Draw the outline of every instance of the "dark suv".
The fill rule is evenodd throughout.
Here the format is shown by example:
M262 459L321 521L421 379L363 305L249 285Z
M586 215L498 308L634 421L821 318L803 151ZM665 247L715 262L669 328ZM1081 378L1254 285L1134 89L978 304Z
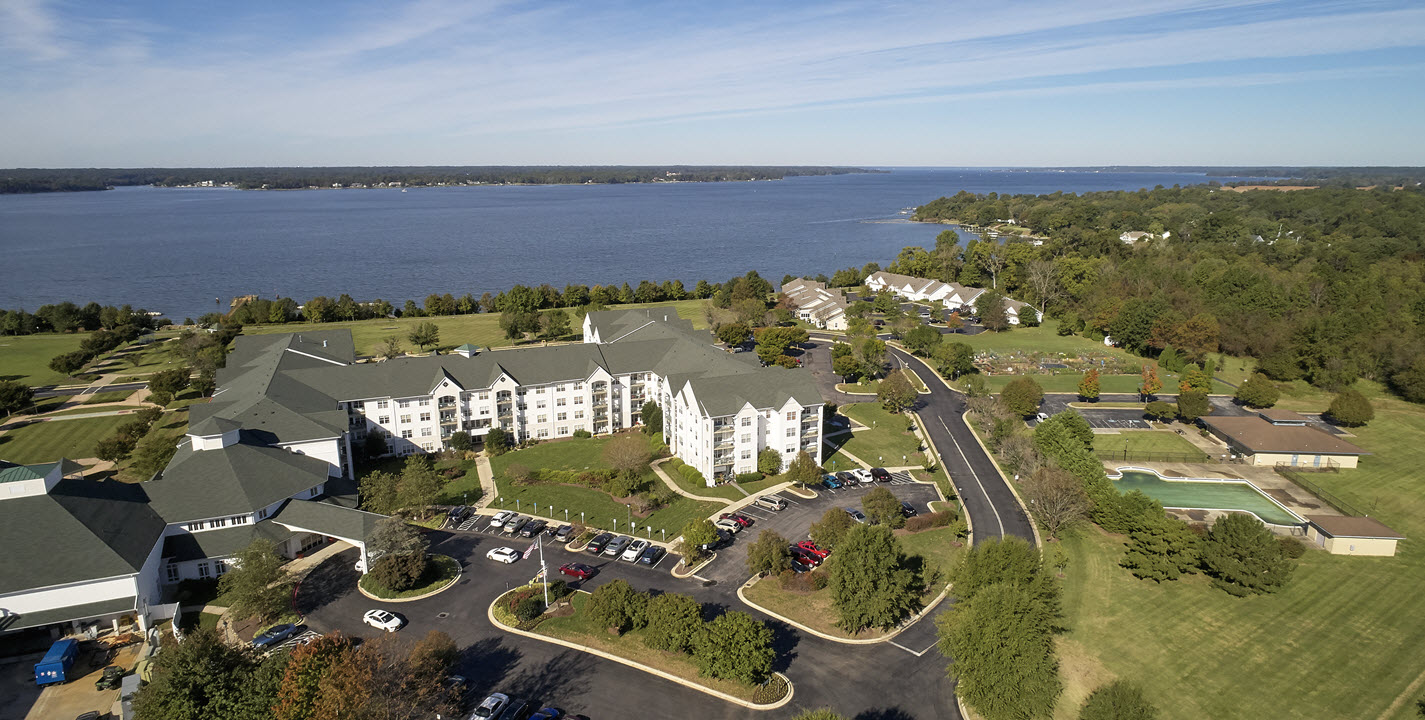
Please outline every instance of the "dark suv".
M600 533L590 541L586 548L587 552L594 554L602 553L605 548L614 537L613 533Z
M891 480L890 473L884 468L877 467L871 469L870 472L873 479L878 482L887 482Z

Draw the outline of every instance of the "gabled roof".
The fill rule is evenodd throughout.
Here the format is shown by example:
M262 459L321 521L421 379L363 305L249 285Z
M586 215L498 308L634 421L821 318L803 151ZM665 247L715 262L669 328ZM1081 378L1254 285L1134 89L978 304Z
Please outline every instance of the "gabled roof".
M181 562L206 558L223 558L236 555L256 540L263 539L279 544L290 538L295 532L267 520L253 524L241 525L215 530L209 530L196 533L183 532L165 537L162 557L175 562Z
M364 542L372 533L378 523L388 516L381 515L322 502L296 499L287 502L270 520L286 526L350 540Z
M76 478L60 480L48 494L0 500L0 546L3 550L4 570L0 574L0 594L138 573L163 532L166 523L148 506L146 495L140 485Z
M240 429L242 425L236 421L220 417L210 416L195 423L190 421L188 434L199 436L213 436Z
M243 430L243 441L220 449L196 451L187 443L181 445L172 461L155 479L141 485L151 498L152 506L169 524L252 512L326 482L330 466L326 461L254 442L248 431Z

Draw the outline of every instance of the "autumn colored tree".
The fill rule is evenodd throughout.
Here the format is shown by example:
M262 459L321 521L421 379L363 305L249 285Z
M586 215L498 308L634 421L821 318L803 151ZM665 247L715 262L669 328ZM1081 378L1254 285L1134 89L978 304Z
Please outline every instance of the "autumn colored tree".
M1100 376L1097 368L1090 368L1085 373L1078 386L1078 394L1081 399L1090 400L1097 400L1100 395Z

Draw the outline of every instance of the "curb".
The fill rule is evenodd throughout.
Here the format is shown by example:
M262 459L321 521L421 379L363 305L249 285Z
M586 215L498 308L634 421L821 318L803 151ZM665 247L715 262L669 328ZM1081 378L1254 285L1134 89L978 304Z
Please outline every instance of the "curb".
M966 543L972 547L974 543L974 524L968 509L963 502L959 502L961 513L965 519L967 528ZM940 463L939 470L945 473L949 482L954 485L953 480L948 469L945 465L944 459L927 430L925 434L928 446L935 454ZM938 483L932 482L942 502L951 502L945 496ZM916 418L918 427L925 428L923 420L919 415L911 411Z
M891 632L881 637L865 639L853 639L841 638L820 632L767 609L747 599L744 594L744 590L764 578L753 577L738 588L737 596L745 605L809 634L833 642L849 645L871 645L889 642L927 616L950 593L951 585L947 586L921 610Z
M1035 541L1036 548L1043 548L1043 542L1037 525L1037 521L1029 512L1023 499L1019 494L1015 486L1000 467L998 461L985 445L968 419L969 409L962 416L962 420L970 429L972 435L990 460L1004 483L1010 490L1020 508L1028 519Z
M456 576L440 588L425 594L419 596L408 598L392 599L382 598L374 595L362 588L358 580L357 587L358 591L367 598L384 603L402 603L411 602L428 598L438 594L456 585L463 575L463 567L458 559L450 558L456 562L459 571ZM441 557L451 557L442 555Z
M783 698L772 704L758 705L673 675L664 671L606 652L564 640L517 629L504 624L497 620L493 613L494 602L487 609L487 617L494 626L506 632L581 651L634 668L734 704L754 710L762 711L780 708L788 704L794 696L795 688L789 677L781 673L774 673L787 682L787 693Z
M696 573L717 558L717 553L715 552L696 566L692 568L684 574L680 574L675 568L670 570L670 574L674 577L680 579L684 579L696 577Z

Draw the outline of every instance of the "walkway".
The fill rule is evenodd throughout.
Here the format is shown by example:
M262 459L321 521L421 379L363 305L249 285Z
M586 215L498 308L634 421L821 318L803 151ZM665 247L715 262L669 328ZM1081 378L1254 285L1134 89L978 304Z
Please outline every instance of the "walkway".
M713 502L725 505L732 503L727 498L712 497L694 494L684 489L669 476L660 465L672 458L664 458L651 462L650 467L657 476L663 481L665 485L678 494L695 500Z
M492 467L488 455L482 451L476 460L477 475L482 489L482 496L474 506L477 510L485 507L496 500L498 490L494 480Z

